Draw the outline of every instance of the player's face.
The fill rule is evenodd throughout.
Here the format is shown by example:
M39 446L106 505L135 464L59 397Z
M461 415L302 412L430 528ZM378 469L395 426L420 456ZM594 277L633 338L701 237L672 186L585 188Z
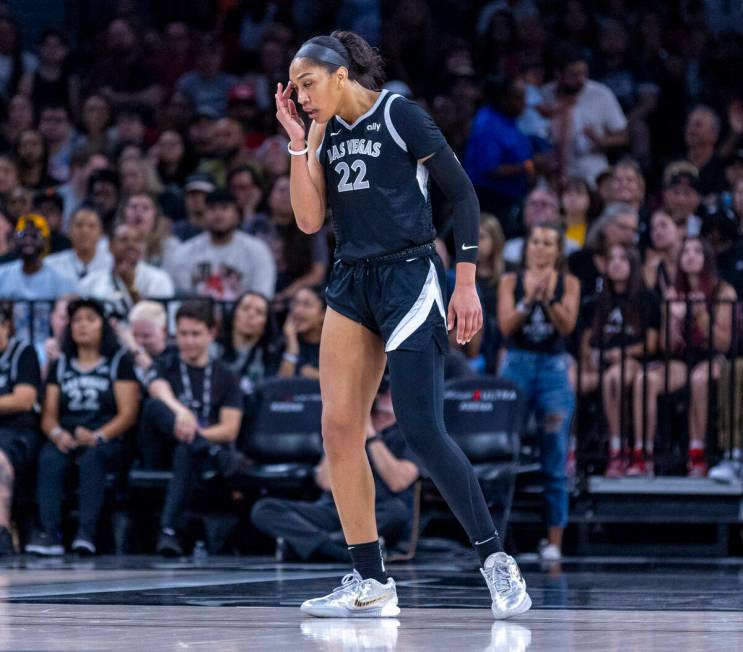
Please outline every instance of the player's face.
M178 321L176 329L176 341L181 357L187 362L192 361L196 361L203 356L207 352L212 340L212 333L206 324L201 321L184 317Z
M296 92L296 99L299 106L310 119L321 124L326 123L336 112L342 93L342 81L346 75L345 68L340 68L331 74L323 67L305 58L298 58L293 61L290 68L290 79Z
M92 309L87 307L80 307L72 317L70 323L70 327L72 339L78 346L93 347L99 346L102 338L103 321L99 314Z

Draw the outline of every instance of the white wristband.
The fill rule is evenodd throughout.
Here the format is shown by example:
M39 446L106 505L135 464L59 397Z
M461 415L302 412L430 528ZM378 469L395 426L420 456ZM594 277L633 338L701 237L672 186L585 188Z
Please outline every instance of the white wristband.
M302 156L308 153L309 148L306 142L305 144L305 148L301 150L296 151L291 148L291 142L287 143L287 149L290 155L295 156Z

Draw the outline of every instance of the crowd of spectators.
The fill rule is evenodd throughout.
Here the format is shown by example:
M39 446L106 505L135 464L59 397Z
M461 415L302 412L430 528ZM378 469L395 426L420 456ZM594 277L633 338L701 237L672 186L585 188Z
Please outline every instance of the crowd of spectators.
M73 37L58 25L37 29L35 42L23 41L24 26L0 4L0 298L13 304L2 316L0 373L11 368L0 402L0 501L0 537L7 523L14 472L41 463L38 491L44 498L36 549L57 550L63 481L74 450L80 467L81 515L76 550L94 552L101 478L121 461L114 439L139 423L148 436L137 444L143 465L181 469L168 492L160 529L162 551L180 550L176 534L191 491L186 478L236 438L256 386L270 377L318 377L320 332L326 307L322 289L332 263L333 228L307 236L294 223L289 191L287 140L275 122L271 95L303 39L339 26L359 32L380 49L387 65L388 89L419 101L434 117L473 181L482 209L477 277L485 315L483 331L464 347L452 341L447 374L499 374L524 387L539 418L550 535L545 554L558 554L566 513L565 473L575 446L568 443L576 398L598 396L607 476L650 475L659 467L653 456L660 396L688 389L688 473L700 477L719 459L714 425L708 419L714 381L728 424L721 440L727 456L711 475L725 481L740 474L741 393L724 389L741 378L735 359L743 336L743 311L733 303L743 292L743 89L734 71L743 57L743 17L711 3L679 0L652 6L630 0L555 0L298 2L273 1L205 3L191 9L121 0L92 15L82 14ZM453 241L446 204L433 188L431 198L440 254L449 264ZM196 297L216 300L214 311L187 302L177 317L161 303ZM273 503L257 510L260 529L272 531L263 517L279 509ZM37 457L33 428L40 428L46 441ZM42 404L40 424L35 425L35 403Z

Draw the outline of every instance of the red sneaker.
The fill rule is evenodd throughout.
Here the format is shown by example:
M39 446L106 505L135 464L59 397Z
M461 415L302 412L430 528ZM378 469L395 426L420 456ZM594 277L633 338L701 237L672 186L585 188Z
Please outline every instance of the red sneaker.
M688 471L688 477L699 478L707 477L708 467L703 449L694 448L689 450Z
M626 467L626 458L618 451L610 451L609 461L605 473L606 478L616 479L624 476Z
M646 475L646 467L644 455L642 450L633 449L630 455L630 463L625 471L625 475L629 477L634 477Z

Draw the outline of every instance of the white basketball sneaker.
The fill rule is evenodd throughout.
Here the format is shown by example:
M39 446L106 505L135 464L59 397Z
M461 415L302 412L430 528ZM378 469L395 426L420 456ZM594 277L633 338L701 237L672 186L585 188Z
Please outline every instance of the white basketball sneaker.
M491 555L486 559L484 567L480 569L490 591L492 599L492 611L495 618L501 620L521 614L529 610L532 604L526 589L526 585L515 560L504 552L499 552Z
M400 614L400 610L398 606L395 582L390 577L384 585L373 579L363 579L356 570L343 577L341 586L337 587L329 595L305 601L301 606L301 611L306 614L317 617L340 618L365 618L394 617Z

